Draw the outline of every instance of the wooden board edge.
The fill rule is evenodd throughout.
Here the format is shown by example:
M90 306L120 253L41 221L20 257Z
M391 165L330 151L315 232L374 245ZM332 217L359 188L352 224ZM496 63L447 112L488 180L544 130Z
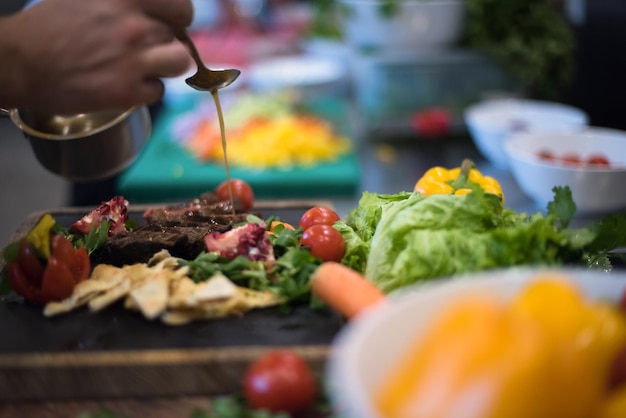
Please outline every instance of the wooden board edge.
M0 356L0 403L17 402L55 401L92 399L162 397L175 396L214 396L239 391L245 372L250 363L271 350L287 348L300 354L310 365L315 372L322 372L329 352L329 347L325 345L308 346L260 346L199 349L183 349L101 352L18 354Z

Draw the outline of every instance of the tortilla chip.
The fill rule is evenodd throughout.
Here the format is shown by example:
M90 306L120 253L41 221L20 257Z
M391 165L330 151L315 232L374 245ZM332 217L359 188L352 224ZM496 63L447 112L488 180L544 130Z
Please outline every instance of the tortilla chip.
M240 315L253 309L275 306L283 302L283 298L273 292L267 291L257 291L233 285L236 291L234 295L230 297L199 301L195 305L186 307L182 305L172 307L162 315L162 321L169 325L183 325L198 320L203 320L212 319L235 315ZM219 279L220 283L223 279L228 280L224 277Z
M239 298L242 304L248 307L248 309L260 308L264 308L278 305L284 301L282 297L275 293L270 291L256 291L248 288L238 287L239 294Z
M119 300L127 295L131 289L131 283L130 279L126 278L120 284L96 296L89 301L88 305L91 312L97 312Z
M162 271L145 280L139 285L130 291L129 297L147 319L154 319L163 313L166 308L169 295L169 280L166 272Z

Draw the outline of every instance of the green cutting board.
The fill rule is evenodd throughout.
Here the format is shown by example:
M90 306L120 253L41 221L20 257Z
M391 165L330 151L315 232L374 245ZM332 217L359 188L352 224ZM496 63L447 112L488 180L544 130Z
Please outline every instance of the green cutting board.
M199 161L188 151L172 140L170 132L171 124L180 116L191 109L192 104L183 107L163 109L155 123L152 135L135 161L118 179L118 192L133 203L145 203L177 201L195 197L204 192L212 190L227 178L224 165ZM360 174L358 159L353 151L332 162L323 163L309 167L297 167L289 169L276 169L256 170L239 167L231 167L231 178L243 179L251 185L257 199L285 199L354 197L359 190ZM346 104L335 99L328 99L309 104L309 109L320 116L325 117L333 123L341 133L350 136L345 132L348 128L348 114Z

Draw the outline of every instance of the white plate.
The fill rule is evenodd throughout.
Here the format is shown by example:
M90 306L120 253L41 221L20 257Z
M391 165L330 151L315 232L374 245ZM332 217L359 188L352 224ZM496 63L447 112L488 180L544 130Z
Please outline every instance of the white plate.
M346 69L344 64L336 58L310 55L299 55L282 57L265 60L251 66L248 75L248 82L251 89L261 91L284 88L322 86L341 81L346 76Z

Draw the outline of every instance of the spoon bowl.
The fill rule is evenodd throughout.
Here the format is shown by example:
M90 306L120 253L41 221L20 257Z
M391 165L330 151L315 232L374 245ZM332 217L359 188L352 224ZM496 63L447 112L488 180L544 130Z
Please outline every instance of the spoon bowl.
M196 90L205 91L213 91L227 87L235 81L241 73L240 70L234 69L212 70L205 67L200 69L193 75L185 80L188 85Z
M185 44L190 51L192 57L197 67L197 72L192 76L186 79L186 83L191 87L197 90L214 92L218 90L226 87L233 83L240 75L241 71L237 69L233 69L213 70L206 67L203 62L193 42L185 30L178 30L175 35L178 39Z

